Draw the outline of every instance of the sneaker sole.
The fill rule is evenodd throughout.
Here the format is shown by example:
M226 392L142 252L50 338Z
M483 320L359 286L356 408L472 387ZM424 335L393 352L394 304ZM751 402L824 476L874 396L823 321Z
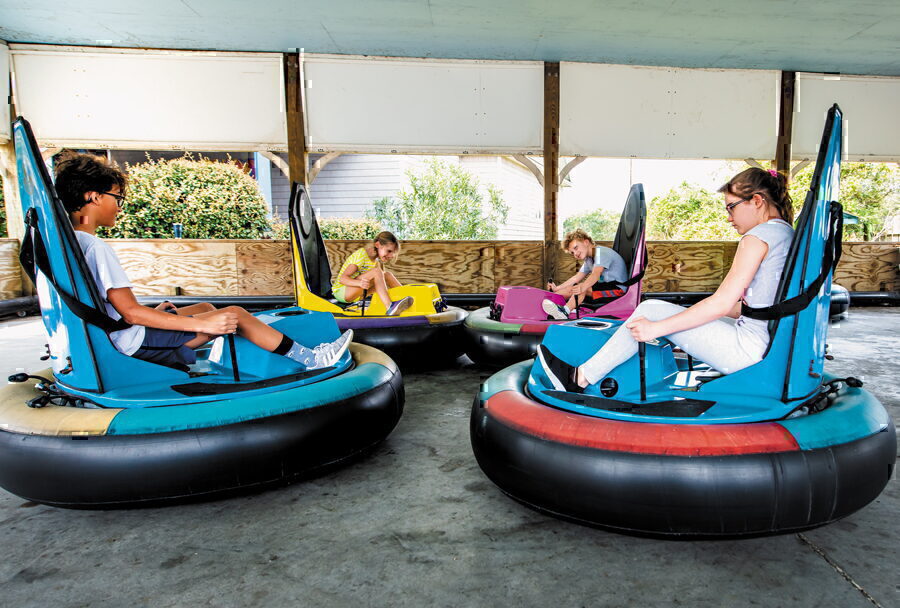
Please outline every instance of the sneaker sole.
M568 316L563 313L556 304L549 300L542 300L542 308L545 313L552 317L556 320L567 320Z

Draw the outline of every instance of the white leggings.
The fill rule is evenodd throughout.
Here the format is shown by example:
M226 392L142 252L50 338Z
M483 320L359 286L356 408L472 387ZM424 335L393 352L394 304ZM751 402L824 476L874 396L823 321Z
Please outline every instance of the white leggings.
M746 341L739 338L740 329L737 325L718 319L694 328L674 333L665 337L687 353L726 375L761 361L766 345L761 348L745 348ZM599 381L638 352L638 343L623 324L599 351L581 366L585 377L591 385ZM684 307L661 300L648 300L641 302L626 322L641 316L652 321L663 320L684 311Z

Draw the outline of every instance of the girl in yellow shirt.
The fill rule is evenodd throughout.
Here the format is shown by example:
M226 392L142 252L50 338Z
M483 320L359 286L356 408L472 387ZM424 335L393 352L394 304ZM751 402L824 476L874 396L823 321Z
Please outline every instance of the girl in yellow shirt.
M387 290L397 287L402 285L391 272L383 270L379 264L389 261L398 255L400 247L399 241L391 232L383 231L377 235L373 241L350 255L341 267L336 280L332 283L332 291L338 302L349 303L358 300L366 290L374 289L387 309L386 316L396 316L411 306L414 300L408 296L396 301L392 301Z

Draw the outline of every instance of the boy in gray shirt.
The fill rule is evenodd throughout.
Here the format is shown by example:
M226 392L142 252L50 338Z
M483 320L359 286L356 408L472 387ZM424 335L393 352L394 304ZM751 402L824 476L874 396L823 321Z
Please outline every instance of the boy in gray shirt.
M568 298L566 306L560 306L548 299L543 300L542 309L552 318L560 320L568 319L571 311L576 307L576 295L581 303L591 298L594 285L598 282L623 282L627 280L627 268L624 260L617 252L610 248L596 245L591 237L584 230L578 229L567 234L563 242L563 248L574 257L584 262L578 272L560 285L556 285L552 282L548 283L547 289ZM615 292L621 292L621 290L609 290Z

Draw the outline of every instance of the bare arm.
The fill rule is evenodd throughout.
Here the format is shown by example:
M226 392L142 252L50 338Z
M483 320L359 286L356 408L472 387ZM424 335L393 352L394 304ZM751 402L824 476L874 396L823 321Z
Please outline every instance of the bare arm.
M588 275L583 275L587 277L584 280L577 284L573 290L573 294L577 295L587 293L591 288L600 278L605 269L603 266L595 266Z
M720 286L713 294L682 312L669 318L656 322L652 322L640 317L627 324L636 340L645 341L696 327L732 314L740 310L739 303L746 289L751 282L768 250L768 244L751 235L741 239L730 270Z
M163 312L162 310L141 305L136 299L130 288L124 287L107 290L107 297L109 301L127 323L162 329L219 335L234 332L236 328L236 317L231 313L220 310L220 314L208 313L202 318L185 316Z
M359 287L365 289L369 289L371 282L367 279L355 279L350 276L359 269L356 264L349 264L342 275L339 277L339 281L342 285L354 287Z
M555 285L552 291L556 292L557 291L573 286L577 284L587 275L579 271L574 275L564 282L558 285Z

